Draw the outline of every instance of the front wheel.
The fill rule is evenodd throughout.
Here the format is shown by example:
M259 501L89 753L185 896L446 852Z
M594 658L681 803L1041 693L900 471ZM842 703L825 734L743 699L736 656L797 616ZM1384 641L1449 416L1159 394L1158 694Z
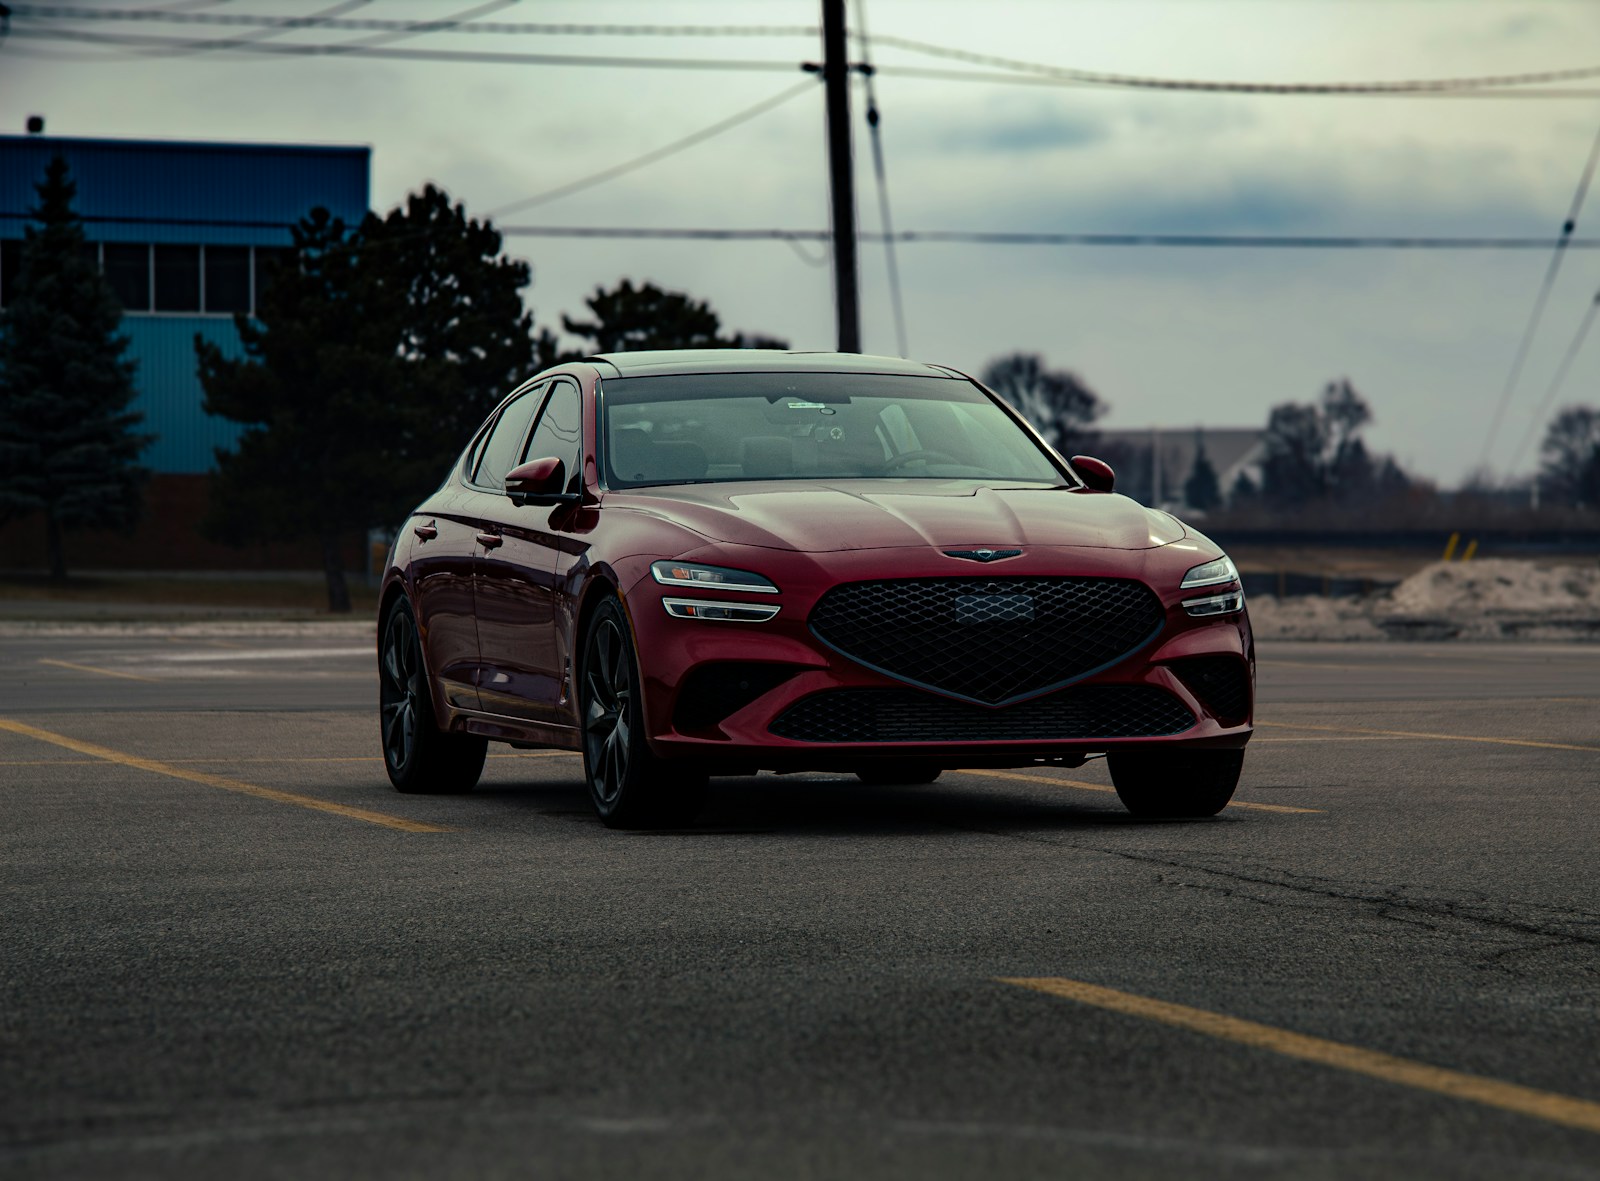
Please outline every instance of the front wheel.
M387 773L396 789L406 794L461 794L471 791L482 774L488 741L480 737L445 733L438 726L427 681L415 619L408 603L400 598L391 609L385 621L379 662L381 739Z
M1240 750L1138 751L1108 754L1107 762L1117 794L1130 813L1142 817L1194 818L1216 815L1230 802L1241 773L1244 751Z
M628 623L620 602L611 596L598 606L585 630L579 676L585 774L592 803L603 822L613 828L679 827L692 821L702 807L707 784L705 771L657 758L646 742L640 689L641 677Z

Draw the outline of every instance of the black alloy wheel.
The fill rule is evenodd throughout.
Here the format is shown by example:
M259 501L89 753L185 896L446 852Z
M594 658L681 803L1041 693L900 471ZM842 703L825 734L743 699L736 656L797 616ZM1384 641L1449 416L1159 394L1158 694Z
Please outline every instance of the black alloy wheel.
M592 803L603 822L613 828L646 828L680 826L691 821L703 805L706 783L704 770L659 759L649 748L645 738L637 662L628 623L620 602L611 596L596 609L585 632L579 678L585 772Z
M441 733L434 713L415 620L408 602L399 599L387 615L380 652L380 732L386 769L393 785L401 792L411 794L461 794L471 791L482 774L488 741L478 736Z
M1194 818L1217 815L1230 801L1241 775L1244 751L1238 750L1134 751L1108 754L1107 763L1117 794L1129 812L1142 818Z

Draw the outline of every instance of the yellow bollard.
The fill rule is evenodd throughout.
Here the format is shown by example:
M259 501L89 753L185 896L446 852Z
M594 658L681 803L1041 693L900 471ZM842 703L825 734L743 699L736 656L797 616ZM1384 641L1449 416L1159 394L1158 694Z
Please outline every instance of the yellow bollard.
M1450 536L1446 545L1443 556L1443 561L1448 562L1452 560L1455 550L1461 535L1457 532L1453 532Z
M1466 562L1471 560L1475 554L1478 546L1477 539L1471 539L1462 555L1461 561Z

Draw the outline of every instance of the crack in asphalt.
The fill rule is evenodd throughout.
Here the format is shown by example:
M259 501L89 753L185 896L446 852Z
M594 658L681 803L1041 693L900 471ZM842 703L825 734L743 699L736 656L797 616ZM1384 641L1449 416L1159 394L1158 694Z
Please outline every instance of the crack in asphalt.
M1327 909L1324 905L1251 892L1239 886L1286 892L1333 905L1353 905L1368 909L1374 917L1443 933L1450 921L1541 941L1535 948L1522 943L1490 953L1485 963L1515 971L1510 959L1568 947L1600 947L1600 912L1496 899L1475 890L1465 898L1417 892L1417 887L1330 878L1260 865L1220 864L1053 839L1044 835L951 823L950 828L1007 839L1096 853L1189 874L1205 874L1239 884L1231 887L1157 872L1156 884L1212 892L1222 896L1276 908ZM1600 962L1590 970L1600 974Z

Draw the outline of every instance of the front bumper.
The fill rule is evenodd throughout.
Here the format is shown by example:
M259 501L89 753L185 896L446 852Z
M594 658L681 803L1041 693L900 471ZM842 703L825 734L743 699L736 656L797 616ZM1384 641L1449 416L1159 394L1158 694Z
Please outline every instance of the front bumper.
M642 668L644 713L649 742L658 756L742 769L851 768L875 759L916 757L955 766L1016 765L1043 760L1075 763L1090 755L1137 747L1239 748L1252 735L1254 650L1247 614L1195 619L1184 611L1178 582L1197 559L1193 547L1170 545L1140 552L1034 546L999 569L974 569L935 550L851 551L810 556L722 545L683 558L768 573L782 590L777 597L730 593L697 597L781 607L766 623L673 617L662 602L680 595L644 576L632 579L624 595ZM960 701L874 670L834 650L814 635L807 621L821 596L841 582L967 576L1131 577L1145 583L1159 598L1164 617L1155 637L1094 674L1010 705L993 707ZM1232 693L1216 692L1215 677L1232 678ZM1123 705L1140 708L1144 723L1130 722Z

